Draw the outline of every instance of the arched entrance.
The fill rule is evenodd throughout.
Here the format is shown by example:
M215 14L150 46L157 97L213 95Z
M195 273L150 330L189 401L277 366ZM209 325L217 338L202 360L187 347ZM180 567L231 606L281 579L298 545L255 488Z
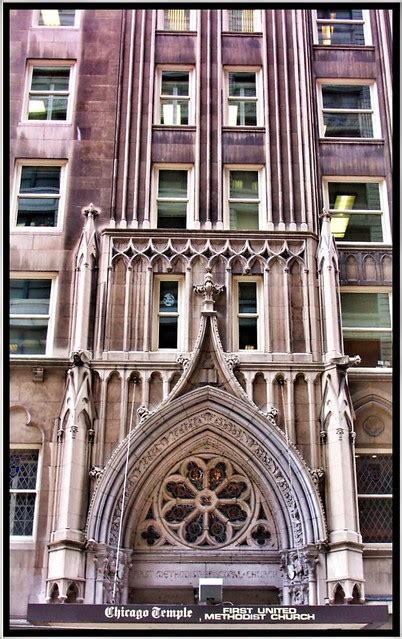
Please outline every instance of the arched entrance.
M130 449L124 510L121 516L127 440L116 450L96 487L88 522L88 537L112 550L117 547L120 534L122 555L127 558L120 598L121 602L152 603L194 603L194 591L200 577L223 577L224 599L235 603L279 603L281 595L283 602L313 603L316 578L307 566L312 551L325 536L322 508L315 486L303 461L294 449L288 450L283 433L260 412L223 391L205 387L188 393L148 418L146 422L130 434Z

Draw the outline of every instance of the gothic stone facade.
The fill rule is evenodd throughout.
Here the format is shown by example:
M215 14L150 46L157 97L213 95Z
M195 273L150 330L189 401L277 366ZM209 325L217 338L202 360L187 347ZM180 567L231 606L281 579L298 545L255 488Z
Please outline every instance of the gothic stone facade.
M11 484L12 490L11 615L24 618L28 602L191 602L200 576L222 576L228 600L241 603L318 603L379 602L391 597L391 550L389 532L391 427L391 395L389 337L391 166L391 13L388 9L364 11L262 10L133 10L95 9L51 11L11 10L11 276Z

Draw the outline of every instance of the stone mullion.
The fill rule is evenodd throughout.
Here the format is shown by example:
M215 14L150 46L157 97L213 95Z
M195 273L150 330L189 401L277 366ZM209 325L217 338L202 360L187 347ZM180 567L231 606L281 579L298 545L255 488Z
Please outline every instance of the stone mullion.
M186 269L185 286L185 302L182 306L181 312L182 320L179 325L183 326L183 333L182 346L186 352L190 351L190 322L192 321L193 299L193 289L192 284L193 276L192 269L189 265Z
M106 460L104 460L104 445L106 422L106 402L107 394L108 376L111 371L99 371L100 383L100 397L99 420L99 427L95 453L94 457L95 465L99 466L103 466Z
M311 459L311 467L316 469L319 465L318 441L317 434L317 420L315 398L315 387L314 380L310 376L306 376L308 395L308 399L309 405L308 409L309 417L309 440Z
M289 268L285 267L283 272L284 294L283 298L285 306L285 313L286 333L285 337L286 341L286 353L292 353L291 344L291 331L290 308L290 302L289 279L290 275Z
M127 413L128 405L128 382L130 371L121 371L121 379L120 377L121 385L121 394L120 417L120 422L119 441L123 440L130 429L130 424L126 422L131 418Z
M263 296L264 314L263 312L264 320L264 334L265 340L264 351L270 353L272 352L271 338L270 329L270 314L268 305L269 293L269 267L264 268L263 279Z
M303 295L303 322L306 353L312 353L311 342L311 337L310 314L310 305L308 285L309 270L306 268L302 269L303 275L303 281L302 285Z
M144 344L143 349L145 352L149 352L151 348L152 319L152 283L153 275L152 266L148 265L147 269L146 278L145 291L144 314Z
M130 339L132 319L133 314L132 310L132 289L133 269L131 265L127 267L126 275L125 292L124 319L123 338L123 351L127 353L130 349Z

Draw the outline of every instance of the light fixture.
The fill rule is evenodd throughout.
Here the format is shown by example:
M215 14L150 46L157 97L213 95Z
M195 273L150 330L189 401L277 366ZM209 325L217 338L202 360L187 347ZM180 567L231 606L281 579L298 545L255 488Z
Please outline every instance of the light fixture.
M43 22L45 26L60 26L60 23L59 12L56 8L56 10L51 10L45 9L47 10L40 10L42 17Z
M331 222L330 229L331 227L331 232L334 236L336 238L340 239L344 238L350 219L350 217L345 215L346 216L337 216L332 217Z

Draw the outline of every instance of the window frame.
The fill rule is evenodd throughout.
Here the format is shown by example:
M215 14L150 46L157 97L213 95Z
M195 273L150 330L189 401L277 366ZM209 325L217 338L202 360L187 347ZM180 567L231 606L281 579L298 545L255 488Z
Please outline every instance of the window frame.
M264 315L263 292L263 280L262 276L256 275L234 275L232 281L232 286L234 305L234 309L232 317L233 321L233 337L234 351L241 354L248 354L263 353L265 348L264 341ZM257 321L257 349L239 349L239 318L255 317ZM254 314L243 314L239 312L239 283L256 282L256 292L257 312Z
M197 31L197 24L198 20L197 18L198 10L190 10L189 21L189 30L175 30L165 29L164 24L164 13L165 9L157 9L157 30L165 32L165 33L186 34ZM176 8L179 10L186 10L184 9Z
M183 325L184 317L183 319L184 310L183 306L184 284L184 274L155 274L153 284L153 314L152 347L152 351L163 353L175 353L183 349ZM176 348L159 348L159 319L161 315L165 317L168 316L173 316L177 317L177 344ZM159 307L160 295L160 285L161 281L178 282L178 298L177 305L178 311L170 313L160 313Z
M262 66L251 66L225 65L223 68L223 82L225 98L224 103L224 127L233 130L251 130L264 127L264 104L263 83ZM256 113L257 125L236 125L230 124L229 115L229 109L230 101L242 99L241 96L229 96L229 73L255 73L256 83L256 93L255 100L251 97L244 98L244 102L256 102Z
M356 459L361 456L368 456L372 457L383 456L393 457L393 452L388 448L371 449L363 447L357 447L355 451L356 482L357 499L358 503L359 527L360 530L360 513L359 502L360 498L373 499L387 499L393 501L394 493L370 494L364 494L359 492L359 488L357 484L357 464ZM367 547L378 547L383 548L392 547L393 542L365 542L363 539L363 544Z
M10 455L13 450L38 450L36 484L35 489L23 490L13 489L9 488L9 496L13 493L22 494L31 493L29 494L35 493L35 502L33 523L32 530L32 535L11 535L11 528L10 531L10 540L11 544L17 543L19 548L22 543L32 543L36 541L39 515L40 490L42 470L42 458L43 452L41 444L24 443L18 444L10 443L8 464L10 464ZM10 517L10 511L9 513L9 519Z
M49 303L49 311L47 315L31 314L9 314L9 320L22 318L27 319L48 319L46 342L46 348L45 353L39 354L15 354L9 353L9 357L13 359L34 359L51 357L53 352L53 348L55 324L56 304L58 289L58 278L56 273L52 272L41 272L37 271L33 272L25 271L17 272L10 272L10 280L14 280L19 279L23 280L46 279L51 281L51 285Z
M152 174L151 201L151 228L163 231L169 231L173 230L180 231L186 230L194 228L194 207L195 203L194 192L194 165L188 163L184 164L170 163L166 164L160 163L153 164ZM186 225L184 229L166 228L158 227L158 216L159 186L159 172L165 170L183 170L187 171L187 200L176 198L167 199L163 198L163 201L168 201L187 202Z
M366 332L389 334L392 342L393 335L392 308L392 288L383 286L343 286L339 288L340 298L340 314L342 338L343 344L345 333L368 333ZM342 320L342 310L341 295L342 293L363 294L384 294L388 295L389 309L390 327L344 327ZM360 368L368 370L368 369L377 371L392 370L392 362L390 366L366 366L360 365Z
M376 82L370 79L332 78L325 79L321 77L317 82L317 101L319 113L319 142L351 142L366 143L372 140L382 140L379 106ZM370 112L372 119L373 137L341 137L325 136L324 112L340 113L366 113ZM323 107L323 98L322 87L327 86L344 86L348 85L353 86L370 86L370 95L371 109L331 109Z
M58 160L54 159L16 159L15 168L14 186L12 194L11 217L11 228L12 232L25 233L49 233L62 232L64 221L67 190L67 178L68 164L67 160L62 159ZM59 201L57 224L54 226L17 226L18 216L18 201L20 192L22 169L27 166L55 166L60 167L60 192L58 197ZM35 200L37 196L31 196L28 194L22 194L22 197L30 197ZM52 199L56 198L55 194L52 194ZM37 198L41 197L38 194Z
M33 15L32 26L36 28L43 29L79 29L81 22L81 14L83 10L75 9L75 16L74 25L40 25L39 23L40 9L33 10Z
M25 125L37 125L56 126L71 125L72 121L73 107L75 94L76 76L76 60L52 59L30 59L27 61L26 78L24 93L23 108L21 119L21 123ZM63 68L69 68L70 71L68 91L62 92L63 94L67 94L67 111L65 120L35 120L29 119L29 102L31 91L33 72L34 68L50 68L48 67ZM38 93L42 94L47 92L43 91Z
M318 18L317 10L313 9L312 19L313 25L313 44L327 48L336 47L342 48L355 47L361 48L369 46L372 46L372 40L370 22L370 11L366 9L362 9L363 16L362 20L326 19ZM342 24L362 24L364 33L364 44L362 45L352 43L350 44L335 44L325 45L319 42L319 31L318 33L319 24L327 24L331 25Z
M196 96L195 75L195 67L191 65L160 64L162 65L157 65L155 72L155 92L154 115L154 125L164 127L187 127L195 125ZM161 124L161 117L162 83L162 76L164 71L189 72L188 112L188 124ZM178 99L186 99L186 96L178 96Z
M237 35L245 35L260 34L262 31L262 25L261 10L257 9L251 9L253 12L253 31L234 31L230 29L230 23L229 10L223 10L223 17L222 24L224 32ZM245 9L241 9L244 11Z
M230 175L231 171L258 172L258 200L246 198L234 198L238 202L248 202L253 203L258 202L258 229L249 229L252 231L258 230L256 231L264 230L266 226L266 221L263 216L265 208L263 205L265 201L265 165L224 165L224 205L223 209L224 219L224 228L230 231L247 231L247 229L232 229L230 226L230 204L232 200L230 197Z
M380 202L381 208L379 211L367 210L359 209L347 211L347 213L352 215L361 214L366 214L380 217L383 236L382 242L348 241L341 240L334 238L338 246L346 247L357 246L371 247L387 245L392 243L386 182L385 178L381 177L365 176L345 176L323 176L323 193L324 205L331 215L336 211L330 208L329 201L329 184L333 183L337 184L342 183L362 183L360 184L374 183L379 185ZM346 211L338 211L342 213Z

